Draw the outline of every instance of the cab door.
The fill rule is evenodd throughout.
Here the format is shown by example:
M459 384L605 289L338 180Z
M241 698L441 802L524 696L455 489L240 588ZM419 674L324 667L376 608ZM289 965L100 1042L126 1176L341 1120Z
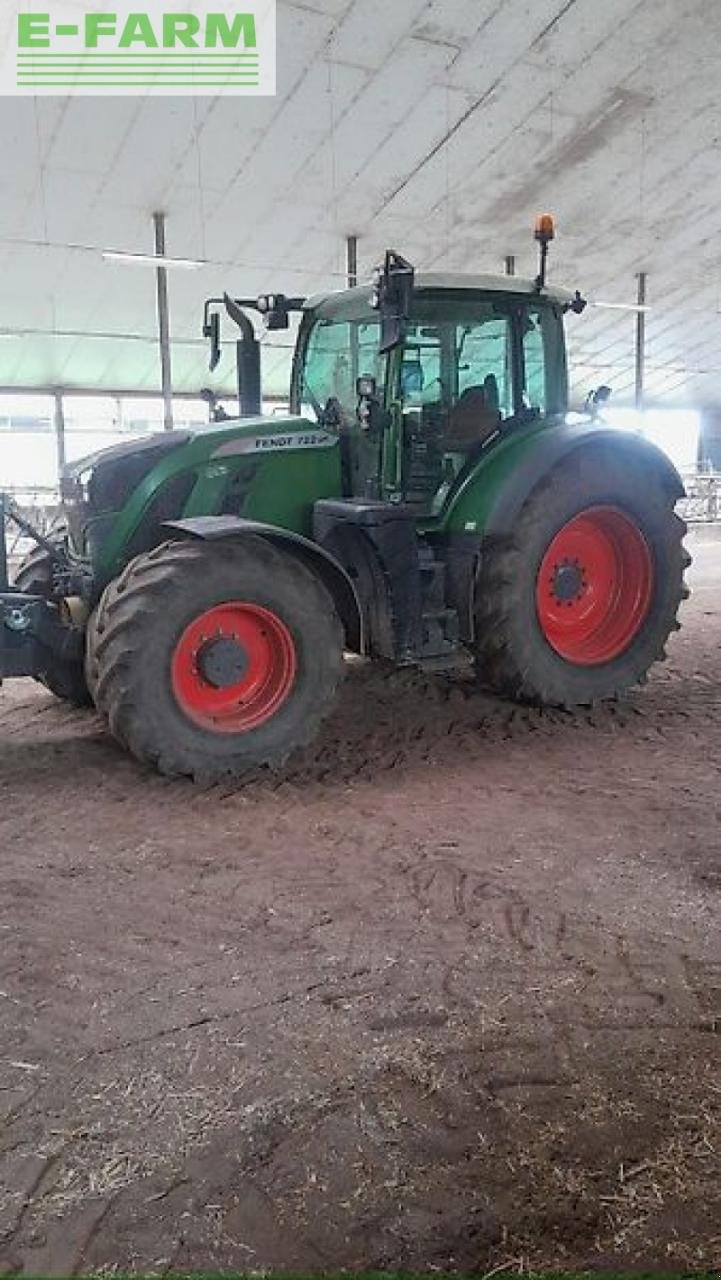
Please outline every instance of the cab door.
M347 318L319 313L301 332L294 368L292 408L312 420L322 416L325 429L337 432L341 444L344 496L377 497L379 493L383 443L381 429L359 419L358 378L371 378L376 385L379 402L382 406L390 395L387 386L389 361L387 356L379 354L380 323L376 314L368 315L368 306L363 306L361 314Z
M432 514L440 508L445 494L473 455L513 417L518 400L518 373L515 362L517 324L512 310L482 299L435 300L418 303L406 337L400 378L403 421L404 497L422 513Z

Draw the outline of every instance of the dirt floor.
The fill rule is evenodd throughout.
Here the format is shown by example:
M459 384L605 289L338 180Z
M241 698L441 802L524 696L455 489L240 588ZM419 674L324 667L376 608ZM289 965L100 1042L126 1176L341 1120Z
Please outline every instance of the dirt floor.
M318 749L297 761L285 778L207 789L162 780L122 755L93 715L69 711L32 683L6 684L0 697L0 1274L374 1269L721 1268L721 542L695 539L692 598L669 660L627 704L579 717L518 709L459 682L358 668L350 672L337 716Z

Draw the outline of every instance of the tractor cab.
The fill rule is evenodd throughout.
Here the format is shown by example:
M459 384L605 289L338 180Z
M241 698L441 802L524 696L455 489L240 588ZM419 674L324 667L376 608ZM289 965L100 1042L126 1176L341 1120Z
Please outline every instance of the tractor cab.
M552 217L543 214L535 227L540 250L540 270L535 279L492 275L420 274L400 255L390 249L372 284L305 299L270 293L257 299L214 298L206 301L204 331L211 344L211 370L220 358L220 313L223 308L238 327L237 364L240 417L253 418L261 413L260 348L248 310L257 311L269 330L288 329L291 311L302 313L290 386L290 414L315 422L340 442L342 498L404 504L420 519L441 516L482 454L522 428L563 419L568 407L568 384L563 314L584 309L582 296L546 284L547 249L555 233Z
M374 305L374 288L360 288L312 299L305 304L292 379L291 412L315 418L341 434L344 453L346 495L410 503L419 515L438 513L481 453L517 427L545 418L563 416L567 408L567 372L562 315L575 303L574 296L556 288L539 293L533 280L490 276L417 275L407 311L396 344L384 351L382 316Z

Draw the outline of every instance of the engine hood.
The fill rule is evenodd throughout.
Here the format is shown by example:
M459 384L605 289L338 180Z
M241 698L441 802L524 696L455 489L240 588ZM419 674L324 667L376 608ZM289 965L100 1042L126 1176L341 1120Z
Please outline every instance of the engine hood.
M71 482L79 480L87 473L93 471L98 465L122 460L132 456L149 454L158 458L182 445L192 438L192 434L184 429L171 432L162 432L134 439L96 451L65 465L62 471L61 480ZM151 459L149 456L147 460L150 466Z

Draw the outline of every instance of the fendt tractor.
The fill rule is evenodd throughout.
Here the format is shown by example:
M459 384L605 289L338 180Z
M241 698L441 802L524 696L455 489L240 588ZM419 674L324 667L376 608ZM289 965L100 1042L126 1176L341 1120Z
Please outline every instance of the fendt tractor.
M622 695L662 656L684 594L684 525L673 510L684 489L670 461L640 436L610 428L594 415L569 422L564 316L585 307L582 296L546 284L546 263L554 222L545 214L536 225L541 265L536 278L420 274L392 250L370 284L307 299L271 294L252 300L225 296L205 302L204 327L214 368L221 355L221 315L236 324L239 414L194 431L177 430L111 447L69 465L62 476L63 523L41 536L9 502L5 510L37 544L8 587L6 566L0 565L0 676L34 676L63 700L94 703L123 747L164 773L210 780L260 765L279 767L295 748L314 739L336 700L346 652L442 672L463 666L501 694L530 703L571 708ZM261 417L260 354L252 310L273 330L288 328L291 312L301 313L286 417Z

